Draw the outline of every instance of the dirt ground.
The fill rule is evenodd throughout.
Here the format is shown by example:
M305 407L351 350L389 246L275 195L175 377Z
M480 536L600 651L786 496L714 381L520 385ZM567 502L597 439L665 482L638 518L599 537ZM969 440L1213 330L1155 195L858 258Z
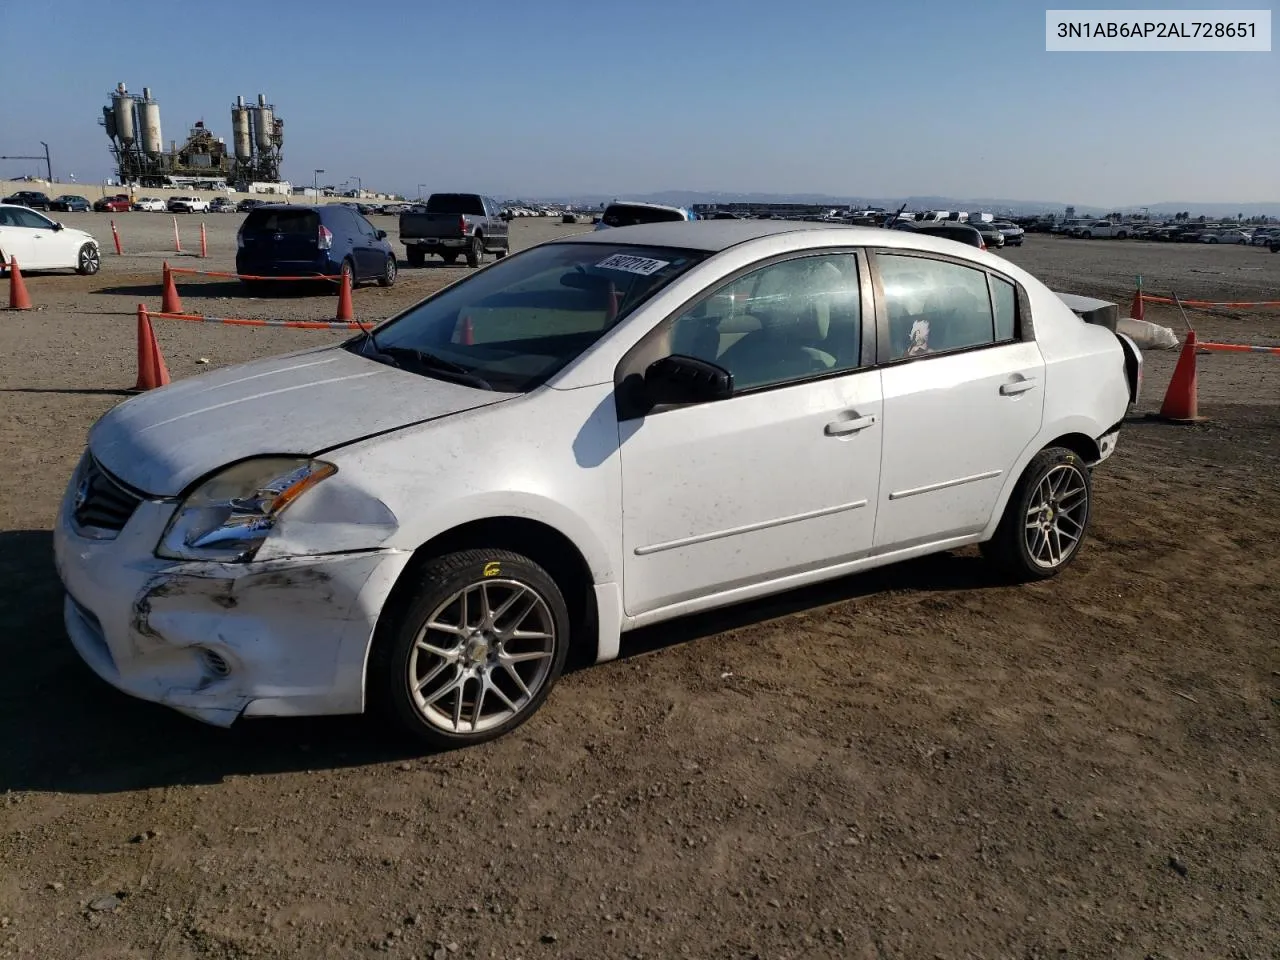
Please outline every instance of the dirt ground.
M128 255L107 254L99 277L29 277L38 312L0 315L0 683L0 957L81 958L399 957L554 958L1249 958L1280 957L1280 515L1280 357L1219 354L1200 356L1201 425L1171 426L1153 420L1177 357L1148 352L1146 397L1097 479L1092 537L1071 570L1046 585L1002 587L968 550L629 635L623 660L567 675L538 715L513 735L474 750L427 756L367 718L247 722L223 732L114 692L81 665L62 632L60 590L51 562L50 523L89 426L135 382L134 308L158 304L161 261L228 270L239 216L208 217L211 258L174 257L167 215L118 216ZM1033 238L1007 255L1059 288L1126 301L1140 273L1148 292L1226 300L1280 297L1280 257L1259 249ZM337 334L164 322L157 331L173 376L330 340ZM332 295L244 298L233 284L193 280L180 287L187 308L220 316L331 317ZM361 319L383 318L466 269L405 269L395 289L360 288L354 303ZM1280 311L1190 313L1202 338L1280 345ZM514 246L586 227L517 220ZM64 217L91 226L110 249L104 214ZM198 226L184 219L184 248L198 250ZM1176 310L1148 316L1182 331Z

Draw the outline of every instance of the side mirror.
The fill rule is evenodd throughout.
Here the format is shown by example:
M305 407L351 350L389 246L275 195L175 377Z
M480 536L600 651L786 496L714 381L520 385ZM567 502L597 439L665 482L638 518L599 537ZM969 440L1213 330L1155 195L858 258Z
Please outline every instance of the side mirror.
M656 360L647 367L644 376L644 388L647 399L654 405L699 403L727 399L733 395L733 374L716 364L691 357L677 354Z
M387 231L379 229L376 232L378 239L386 239L388 235Z
M53 229L56 231L54 232L60 231L64 229L64 225L59 221L55 221Z

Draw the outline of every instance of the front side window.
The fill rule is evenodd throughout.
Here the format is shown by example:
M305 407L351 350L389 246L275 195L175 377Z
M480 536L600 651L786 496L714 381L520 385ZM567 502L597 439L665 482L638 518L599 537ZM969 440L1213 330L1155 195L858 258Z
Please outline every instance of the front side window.
M882 279L889 331L891 361L995 343L995 318L984 271L944 261L912 256L877 254L876 262Z
M705 253L672 248L588 243L551 243L511 256L438 293L350 346L357 353L425 375L456 380L486 389L523 393L542 383L586 351L636 308L706 257Z
M30 210L24 209L20 210L9 210L11 225L33 229L50 229L54 225L51 221Z
M862 321L857 257L852 253L803 257L766 266L736 279L673 320L670 331L670 352L715 363L732 373L736 392L766 387L811 377L855 369L859 365Z

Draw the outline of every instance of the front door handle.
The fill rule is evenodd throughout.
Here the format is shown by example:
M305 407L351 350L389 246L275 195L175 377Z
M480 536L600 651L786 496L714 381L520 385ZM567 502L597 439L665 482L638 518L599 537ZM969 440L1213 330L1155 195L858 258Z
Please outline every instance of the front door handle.
M865 416L847 420L839 420L828 423L825 428L825 434L829 436L839 436L858 432L873 425L876 421L875 416Z
M1004 396L1009 396L1021 394L1035 388L1037 384L1033 379L1024 379L1003 384L1000 388L1000 394Z

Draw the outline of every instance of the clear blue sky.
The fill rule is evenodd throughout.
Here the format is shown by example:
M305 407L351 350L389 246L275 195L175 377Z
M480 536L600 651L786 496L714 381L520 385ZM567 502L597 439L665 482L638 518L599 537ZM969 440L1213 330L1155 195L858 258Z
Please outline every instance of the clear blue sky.
M180 139L197 118L230 140L229 104L265 92L285 121L284 174L295 183L309 183L317 166L331 183L359 176L368 189L473 189L500 195L635 194L668 189L826 193L867 197L930 194L1121 205L1174 201L1233 202L1280 200L1280 53L1046 53L1045 6L1020 0L645 0L482 0L478 2L227 0L199 11L182 2L0 2L0 34L7 39L0 62L0 154L35 153L48 140L57 177L97 183L111 174L106 137L96 121L115 83L150 87L161 104L164 140ZM1145 4L1129 1L1132 8L1237 8L1250 1ZM38 165L0 161L0 176L37 172Z

